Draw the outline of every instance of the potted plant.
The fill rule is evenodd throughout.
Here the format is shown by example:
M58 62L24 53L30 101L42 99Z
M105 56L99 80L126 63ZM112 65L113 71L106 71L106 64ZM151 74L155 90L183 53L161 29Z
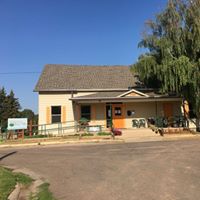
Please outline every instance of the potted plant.
M80 130L85 130L85 129L89 124L89 122L88 124L89 120L85 118L81 118L79 121L79 124Z

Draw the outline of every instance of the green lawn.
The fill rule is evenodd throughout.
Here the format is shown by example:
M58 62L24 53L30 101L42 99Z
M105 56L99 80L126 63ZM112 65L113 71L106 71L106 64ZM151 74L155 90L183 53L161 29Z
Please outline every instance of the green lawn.
M39 192L35 195L31 195L30 200L55 200L55 199L52 194L49 190L48 187L49 189L49 184L47 183L42 184L39 188Z
M31 184L33 180L28 176L21 173L13 173L12 170L4 168L0 166L0 200L7 200L7 199L9 195L14 189L16 184L19 183L27 187ZM39 191L38 193L34 195L30 195L30 200L55 200L55 199L52 194L49 190L49 184L47 183L45 183L40 186L39 187Z
M27 186L31 184L32 180L30 177L25 175L21 173L14 173L10 170L2 167L0 167L0 200L7 200L7 199L9 195L13 190L14 189L17 182L22 184L26 186Z

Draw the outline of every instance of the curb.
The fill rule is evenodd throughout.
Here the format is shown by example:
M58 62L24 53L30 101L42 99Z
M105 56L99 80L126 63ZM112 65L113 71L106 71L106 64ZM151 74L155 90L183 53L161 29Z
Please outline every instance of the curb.
M28 188L24 190L23 186L22 185L18 183L15 185L15 189L11 192L8 198L8 200L15 200L26 199L26 195L28 197L31 193L36 194L38 190L38 187L44 183L46 183L45 182L42 177L33 172L29 170L24 168L18 169L14 167L6 166L2 166L9 169L10 169L15 173L22 173L32 178L33 180L33 182L31 184Z
M40 146L52 145L67 144L82 144L101 143L105 144L110 143L108 144L117 143L122 143L126 142L122 139L109 140L101 139L93 139L91 140L82 140L74 141L76 140L66 141L53 141L39 142L39 141L34 143L20 144L4 144L0 145L0 148L18 147L23 147Z
M121 143L144 142L163 141L183 140L186 139L199 139L200 137L200 133L199 135L195 134L190 135L169 134L165 134L164 136L156 137L148 137L144 138L144 137L139 138L141 137L133 138L135 137L129 138L122 138L124 139L119 138L113 139L94 139L86 140L88 139L80 140L71 140L65 141L67 140L61 141L46 141L40 142L40 141L32 143L18 144L2 144L0 145L0 149L2 148L21 147L27 147L42 146L68 144L74 145L89 144L112 144Z
M19 184L17 183L15 186L15 188L8 197L8 200L17 200L19 197L20 191L21 189Z
M168 141L177 140L192 139L200 139L200 136L199 138L200 135L196 135L197 134L193 135L180 135L182 136L178 135L166 135L168 136L164 135L164 138L163 136L162 141Z

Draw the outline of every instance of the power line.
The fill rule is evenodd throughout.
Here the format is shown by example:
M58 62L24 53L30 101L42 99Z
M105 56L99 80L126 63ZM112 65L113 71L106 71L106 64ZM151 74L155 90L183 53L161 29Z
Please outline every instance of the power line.
M23 74L39 74L42 72L0 72L0 75L17 75L20 74L18 75Z

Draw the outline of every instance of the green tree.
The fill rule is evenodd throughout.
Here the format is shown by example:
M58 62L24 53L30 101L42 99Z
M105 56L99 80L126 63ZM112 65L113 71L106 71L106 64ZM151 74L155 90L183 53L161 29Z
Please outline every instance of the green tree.
M27 118L28 118L29 121L32 120L33 124L38 124L38 115L37 115L30 109L24 109L24 110L20 112L20 117Z
M21 108L19 103L18 98L15 98L15 94L14 94L13 90L11 90L9 96L8 94L6 99L7 107L6 105L7 109L7 112L9 117L12 118L19 117L19 109Z
M28 120L33 120L35 115L33 111L29 109L24 109L24 110L20 112L20 116L26 118L28 118Z
M6 110L5 105L4 107L6 96L6 92L4 87L2 88L0 88L0 126L3 127L5 126L4 117Z
M144 33L142 41L139 43L139 47L145 48L149 51L139 57L138 62L134 64L132 69L138 73L141 79L146 85L159 88L163 92L175 92L181 95L192 103L195 112L197 117L197 127L199 131L200 107L200 8L200 0L168 0L167 6L161 13L157 14L155 20L151 20L146 23L147 29Z
M17 98L15 98L14 92L11 90L9 94L10 95L7 95L5 89L3 88L1 89L0 90L0 121L2 129L5 129L7 126L7 122L8 118L12 118L19 117L19 112L20 106L19 102Z

